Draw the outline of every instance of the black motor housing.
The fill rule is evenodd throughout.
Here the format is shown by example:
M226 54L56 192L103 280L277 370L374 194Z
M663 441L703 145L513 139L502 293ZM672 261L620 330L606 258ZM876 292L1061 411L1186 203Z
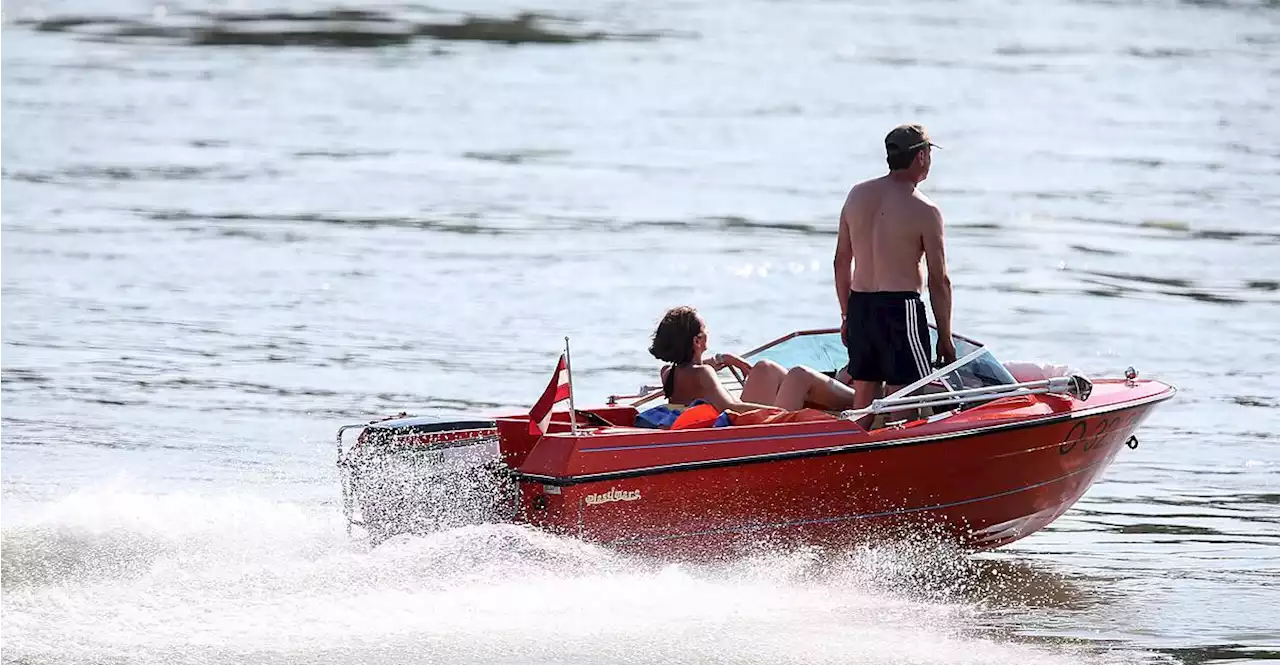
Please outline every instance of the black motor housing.
M517 490L501 460L495 421L489 419L467 418L448 420L427 416L388 419L365 425L355 445L344 454L340 453L339 466L343 473L347 515L352 524L363 526L375 544L402 533L421 534L471 524L512 521L516 512Z

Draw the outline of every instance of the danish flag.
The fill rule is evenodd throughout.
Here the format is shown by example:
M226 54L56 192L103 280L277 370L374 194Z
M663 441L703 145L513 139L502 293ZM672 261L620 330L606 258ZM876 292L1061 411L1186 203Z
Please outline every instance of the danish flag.
M542 395L532 408L529 414L529 433L533 435L540 435L545 432L551 419L553 405L571 398L571 384L566 355L561 353L553 378Z

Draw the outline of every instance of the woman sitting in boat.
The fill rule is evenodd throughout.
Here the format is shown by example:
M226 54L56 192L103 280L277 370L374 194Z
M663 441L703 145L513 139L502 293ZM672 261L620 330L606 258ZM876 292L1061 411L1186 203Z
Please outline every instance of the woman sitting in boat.
M708 343L707 326L693 307L682 306L668 310L654 333L650 353L661 360L672 364L662 369L662 385L668 401L674 404L688 404L700 399L711 404L719 411L742 411L771 406L793 411L812 405L832 410L853 408L854 392L851 388L828 376L808 367L798 366L788 370L771 360L761 360L753 365L732 354L717 354L708 360L704 358ZM715 372L730 366L739 369L747 377L739 399L735 399L723 386Z

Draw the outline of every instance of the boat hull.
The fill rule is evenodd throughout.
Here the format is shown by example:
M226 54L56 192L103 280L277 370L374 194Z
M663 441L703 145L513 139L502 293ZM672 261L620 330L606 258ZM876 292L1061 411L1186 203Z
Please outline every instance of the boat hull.
M514 521L626 551L663 556L698 557L732 556L764 547L818 546L838 549L881 539L936 538L973 551L995 548L1036 533L1070 509L1128 445L1136 446L1135 432L1158 404L1174 395L1174 388L1157 381L1096 381L1088 398L1051 394L1009 396L932 418L867 431L850 421L840 419L682 430L634 428L635 408L614 407L581 412L593 422L574 433L558 412L547 434L531 435L527 416L431 424L409 419L370 424L348 455L339 454L349 520L379 542L398 533L430 531L466 523ZM392 462L410 465L392 473Z
M1098 404L1071 404L1064 398L1008 398L942 423L925 423L872 434L821 429L693 443L622 445L578 445L579 455L561 455L564 466L573 466L576 457L608 456L613 470L559 475L524 473L520 484L523 519L538 526L622 549L658 554L729 553L766 546L814 545L838 548L881 538L938 537L968 549L983 550L1008 544L1042 529L1063 514L1097 481L1126 444L1136 445L1135 432L1157 403L1172 395L1172 389L1143 391L1136 399L1119 400L1121 383L1103 392ZM698 457L698 448L716 448L716 457ZM538 467L535 453L525 469ZM726 457L727 448L736 448L740 454Z

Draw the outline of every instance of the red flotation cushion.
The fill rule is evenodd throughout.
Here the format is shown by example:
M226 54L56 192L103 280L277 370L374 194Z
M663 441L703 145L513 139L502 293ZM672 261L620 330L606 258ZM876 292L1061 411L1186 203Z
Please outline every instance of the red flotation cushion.
M708 428L713 426L719 415L718 410L710 404L704 403L684 410L671 426L671 430L691 428Z

